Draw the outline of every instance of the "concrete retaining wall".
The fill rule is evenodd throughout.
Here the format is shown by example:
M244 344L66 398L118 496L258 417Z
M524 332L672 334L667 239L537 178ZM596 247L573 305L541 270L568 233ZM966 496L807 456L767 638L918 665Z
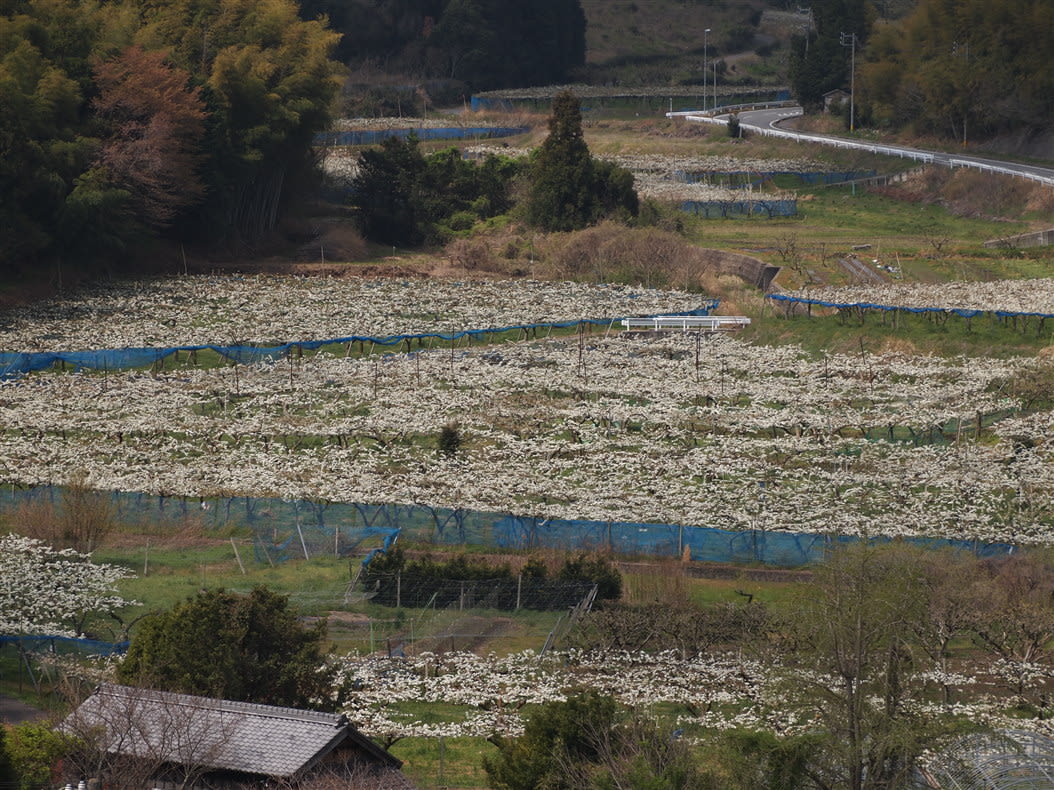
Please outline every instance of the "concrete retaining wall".
M1054 229L1047 230L1007 237L988 241L984 243L984 248L1027 248L1054 245Z

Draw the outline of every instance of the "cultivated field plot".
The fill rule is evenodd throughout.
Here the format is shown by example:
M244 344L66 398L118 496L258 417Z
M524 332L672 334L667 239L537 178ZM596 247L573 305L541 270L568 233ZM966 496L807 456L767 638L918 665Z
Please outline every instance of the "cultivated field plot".
M704 300L697 294L572 283L512 282L459 282L431 280L400 281L380 279L271 276L196 276L113 283L77 292L64 299L38 303L0 314L0 351L19 352L246 343L270 345L356 335L384 336L420 332L446 332L511 325L684 311L699 308Z
M49 371L6 384L0 391L0 481L21 484L63 483L80 468L98 488L205 497L238 495L372 503L389 502L494 511L530 516L860 535L916 535L995 542L1047 542L1051 537L1054 472L1050 436L1054 413L1031 409L1010 395L1010 382L1033 374L1034 361L869 354L812 356L793 346L760 347L725 336L601 332L361 357L317 354L260 365L95 373ZM11 320L5 343L14 349L47 331L49 348L259 339L474 328L528 321L668 312L699 306L698 295L555 284L503 283L469 285L265 278L258 280L191 279L129 286L49 309L38 324ZM461 449L449 455L437 451L440 430L457 422Z
M997 280L985 282L959 281L936 284L907 282L865 286L852 286L803 289L786 293L787 296L844 304L866 303L911 308L932 308L1027 313L1054 314L1054 279Z
M411 659L355 658L335 659L358 690L346 709L350 718L367 733L377 738L408 737L412 738L514 736L523 733L522 707L566 698L572 691L590 688L637 709L664 710L689 739L708 731L742 727L795 735L811 730L816 723L789 713L785 698L788 692L779 662L754 660L739 654L704 654L688 659L675 652L645 653L621 651L604 652L571 650L539 656L531 651L500 657L468 653L422 654ZM946 704L935 701L919 704L921 713L960 717L995 728L1014 726L1050 733L1050 722L1039 719L1023 720L1010 711L997 664L992 667L957 668L933 673L924 680L953 689L957 702Z

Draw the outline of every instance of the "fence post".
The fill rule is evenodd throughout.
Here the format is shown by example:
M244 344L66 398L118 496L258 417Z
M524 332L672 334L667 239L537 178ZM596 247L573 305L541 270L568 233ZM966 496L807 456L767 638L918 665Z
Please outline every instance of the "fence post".
M398 572L396 579L396 608L401 608L401 572Z
M519 573L517 579L517 591L516 604L515 609L519 610L521 606L522 577L522 573Z

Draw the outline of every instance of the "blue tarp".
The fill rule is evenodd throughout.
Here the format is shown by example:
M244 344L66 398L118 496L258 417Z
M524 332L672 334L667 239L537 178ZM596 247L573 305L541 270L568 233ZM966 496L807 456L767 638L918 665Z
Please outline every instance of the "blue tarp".
M835 543L856 541L853 537L755 530L738 531L698 526L621 522L539 519L509 515L494 524L495 544L502 547L522 549L536 547L568 550L581 549L610 550L618 554L679 557L687 547L692 560L725 563L760 564L784 567L796 567L820 561ZM980 556L992 556L1010 553L1014 547L1005 543L985 543L914 537L904 542L929 548L955 548L972 552Z

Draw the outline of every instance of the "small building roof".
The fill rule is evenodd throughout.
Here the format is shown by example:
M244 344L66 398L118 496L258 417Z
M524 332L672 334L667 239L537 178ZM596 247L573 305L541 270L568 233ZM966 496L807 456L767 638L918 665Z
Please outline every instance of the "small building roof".
M288 778L308 770L336 748L345 745L363 754L367 762L390 768L400 768L401 762L359 731L343 715L217 699L108 684L101 685L63 722L62 729L77 733L93 732L103 739L107 752L176 764L190 764L213 770L225 770L265 776Z

